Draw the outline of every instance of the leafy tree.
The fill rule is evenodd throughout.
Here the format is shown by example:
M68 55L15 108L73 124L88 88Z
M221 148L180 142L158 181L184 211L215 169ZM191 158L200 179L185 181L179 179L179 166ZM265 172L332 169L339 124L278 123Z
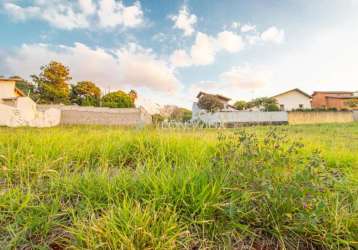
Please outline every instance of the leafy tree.
M153 124L157 125L158 124L164 121L165 118L161 115L159 114L153 114L152 116L152 120Z
M16 88L20 89L23 93L29 96L34 93L36 89L34 85L31 83L25 80L18 76L12 76L8 78L16 81L15 82Z
M191 119L192 115L192 111L189 110L185 108L182 108L176 107L173 111L170 116L170 119L173 120L182 122L189 121Z
M131 99L129 95L122 91L115 91L117 92L113 92L109 93L102 97L102 101L101 99L102 105L103 107L118 108L129 108L134 107L134 103L132 99Z
M238 110L242 110L246 109L247 105L247 102L242 100L238 100L240 101L236 101L233 106Z
M260 108L263 111L279 111L280 109L277 103L276 99L267 97L262 97L254 99L253 100L247 103L247 108L251 108L256 107Z
M53 61L46 65L41 67L41 72L38 76L34 75L31 76L34 82L37 86L37 90L40 96L40 102L47 103L69 103L69 93L70 93L68 81L72 79L70 76L69 68L58 62Z
M101 91L93 82L89 81L82 81L75 84L77 85L72 85L71 92L71 103L75 103L81 106L99 106L100 101Z
M198 107L201 109L203 109L209 112L214 112L220 110L224 108L224 104L221 102L219 98L213 95L207 94L206 94L199 99L198 103Z
M138 95L136 91L134 90L130 90L128 94L134 104L135 102L135 101L138 97Z

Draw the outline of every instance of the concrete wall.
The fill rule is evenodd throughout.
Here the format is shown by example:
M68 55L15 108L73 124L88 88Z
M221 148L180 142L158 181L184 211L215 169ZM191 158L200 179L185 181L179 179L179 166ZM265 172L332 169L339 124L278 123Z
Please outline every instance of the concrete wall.
M268 112L252 111L254 112L246 111L234 111L230 112L221 112L211 113L199 114L198 119L204 122L209 124L220 123L287 123L288 119L287 112Z
M285 111L290 111L294 109L299 109L301 104L303 109L310 109L311 107L311 103L310 98L297 91L292 91L280 95L275 97L279 105L279 106L283 105Z
M358 121L358 111L353 111L353 119L354 121Z
M353 113L348 111L346 112L289 112L288 115L288 120L289 124L306 124L325 123L341 123L352 122L353 120Z
M114 108L92 107L66 106L62 105L38 105L39 110L45 110L51 107L57 108L61 110L61 120L60 124L69 125L121 125L128 126L147 125L152 123L151 115L146 112L144 108Z

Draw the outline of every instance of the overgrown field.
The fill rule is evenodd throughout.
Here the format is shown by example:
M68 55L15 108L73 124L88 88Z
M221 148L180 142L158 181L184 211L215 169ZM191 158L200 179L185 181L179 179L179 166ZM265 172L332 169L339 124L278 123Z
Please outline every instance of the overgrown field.
M187 130L123 129L112 127L63 127L44 129L22 128L18 129L0 128L0 249L270 249L358 249L358 123L353 124L300 126L254 127L232 130Z

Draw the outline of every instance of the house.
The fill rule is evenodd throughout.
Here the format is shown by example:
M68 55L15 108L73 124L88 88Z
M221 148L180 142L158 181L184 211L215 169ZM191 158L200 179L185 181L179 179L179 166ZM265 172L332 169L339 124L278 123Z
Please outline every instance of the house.
M281 111L289 111L297 109L310 109L311 107L311 96L308 94L297 88L275 95L275 96L271 97L276 100L279 106Z
M60 116L61 114L59 110L53 109L43 112L37 111L36 103L29 97L24 95L24 93L16 87L16 79L10 79L0 78L0 126L7 126L11 127L24 126L45 127L58 125L60 121Z
M334 108L338 110L345 109L358 109L358 107L353 107L355 106L351 104L353 103L358 103L358 91L356 92L344 91L315 91L312 96L312 100L311 104L313 108L318 109L330 109Z
M210 94L200 91L196 97L199 101L203 96L207 95L211 95L217 97L220 102L222 103L224 108L220 111L228 112L237 110L233 106L229 104L230 98L217 94ZM207 113L207 111L200 109L197 102L194 102L192 108L192 119L195 120L200 116L203 114Z
M11 98L22 97L26 95L20 90L16 87L16 79L12 79L0 78L0 101L4 99Z

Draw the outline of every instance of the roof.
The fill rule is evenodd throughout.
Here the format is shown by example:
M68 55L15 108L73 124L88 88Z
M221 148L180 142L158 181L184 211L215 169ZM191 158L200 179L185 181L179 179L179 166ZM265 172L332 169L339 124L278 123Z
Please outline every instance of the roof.
M329 99L327 98L334 99L358 99L358 96L325 96L325 98Z
M15 82L18 80L16 79L2 78L0 76L0 82L5 82L3 81L10 82Z
M15 87L15 91L18 95L22 97L27 96L23 93L24 92L19 89L19 88Z
M271 97L274 98L275 98L282 95L292 92L298 92L305 96L309 98L311 98L311 95L308 94L301 90L297 88L296 88L289 90L285 92L278 94L274 96Z
M218 94L211 94L200 91L197 96L197 98L200 98L200 96L205 95L211 95L216 96L216 97L226 101L230 101L232 99Z
M317 93L330 94L353 94L353 92L351 91L314 91L312 95L319 94Z

